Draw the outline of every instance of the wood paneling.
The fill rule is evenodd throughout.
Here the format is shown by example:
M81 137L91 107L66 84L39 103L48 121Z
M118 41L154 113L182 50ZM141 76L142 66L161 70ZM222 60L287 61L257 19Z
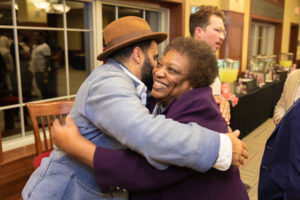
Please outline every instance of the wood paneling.
M296 60L297 69L300 69L300 60Z
M294 53L293 62L294 63L296 63L297 51L298 43L298 39L299 25L297 24L292 23L291 25L290 34L289 48L289 52Z
M224 11L224 13L226 17L226 22L225 26L227 33L225 40L222 45L219 52L220 58L228 58L236 60L239 60L241 64L242 56L243 40L244 14L231 11Z
M283 21L258 15L251 14L251 18L249 30L249 43L250 41L251 23L253 22L257 22L274 25L275 27L275 31L274 48L274 55L278 55L281 53L281 49L282 33L282 25ZM250 44L249 47L250 49Z
M169 34L169 37L170 41L180 36L184 36L185 20L185 0L142 0L144 1L138 0L123 0L121 1L129 2L133 2L146 4L153 5L157 5L164 8L168 8L170 11Z
M170 24L169 37L170 41L171 41L176 38L182 36L184 36L184 32L185 22L184 18L185 14L185 3L184 1L178 2L180 1L176 1L176 3L170 3L170 1L167 2L169 3L165 3L165 1L161 1L160 5L163 7L169 8L170 10Z
M282 20L272 18L259 15L255 14L251 14L251 18L254 20L259 21L273 23L281 23L284 21Z
M1 128L0 131L0 165L2 163L3 159L2 145L2 137Z
M284 7L284 0L266 0L264 1L269 2L279 6Z
M283 20L284 14L284 7L282 4L278 4L273 0L251 0L251 13L275 19Z
M282 23L278 23L274 24L275 26L275 32L274 47L274 55L279 55L281 53L281 49L282 33ZM277 59L279 59L278 56Z
M36 153L35 150L34 144L8 151L3 153L3 162L0 163L0 199L20 199L22 190L28 179L32 173L34 169L33 164L33 160Z

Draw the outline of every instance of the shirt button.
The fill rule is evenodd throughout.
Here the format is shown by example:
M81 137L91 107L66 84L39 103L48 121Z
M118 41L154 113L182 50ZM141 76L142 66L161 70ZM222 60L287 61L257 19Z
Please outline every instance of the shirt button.
M270 150L272 150L272 147L270 146L265 147Z

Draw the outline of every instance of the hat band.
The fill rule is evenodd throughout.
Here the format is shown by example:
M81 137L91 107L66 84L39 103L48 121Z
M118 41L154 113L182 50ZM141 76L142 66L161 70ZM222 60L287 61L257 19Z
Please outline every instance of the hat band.
M121 37L118 37L118 38L111 41L106 45L107 48L111 48L113 46L128 40L131 39L138 37L136 36L141 36L146 34L149 33L153 33L149 30L141 30L143 31L138 31L127 34Z

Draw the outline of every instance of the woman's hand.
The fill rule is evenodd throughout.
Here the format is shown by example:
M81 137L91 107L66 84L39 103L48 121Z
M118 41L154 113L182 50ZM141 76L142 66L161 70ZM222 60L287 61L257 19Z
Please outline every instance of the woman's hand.
M74 145L74 141L76 141L78 137L82 137L75 123L71 118L70 116L67 116L65 125L61 125L57 119L53 122L53 126L51 127L51 131L54 142L56 146L60 148L64 151L68 153L69 153L70 150L68 149L72 149Z

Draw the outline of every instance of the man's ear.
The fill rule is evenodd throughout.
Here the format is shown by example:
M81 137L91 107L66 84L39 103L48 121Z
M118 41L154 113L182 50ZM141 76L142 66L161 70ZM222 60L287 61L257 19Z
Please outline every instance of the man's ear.
M196 38L200 38L201 40L202 36L202 35L204 31L201 27L200 28L199 26L195 28L194 33L194 37Z
M141 48L139 47L135 47L133 50L133 55L132 55L134 60L137 64L141 64L143 62L144 58L144 54Z

